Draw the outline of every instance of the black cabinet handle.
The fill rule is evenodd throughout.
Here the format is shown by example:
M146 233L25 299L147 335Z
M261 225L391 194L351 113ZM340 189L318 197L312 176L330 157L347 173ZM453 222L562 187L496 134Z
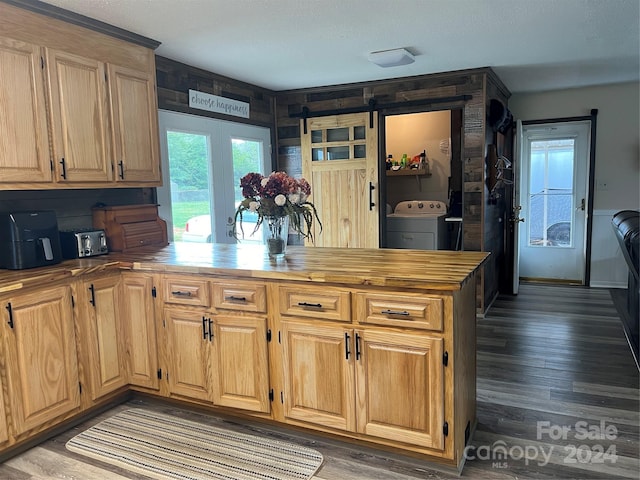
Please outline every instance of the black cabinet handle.
M92 283L88 289L91 293L91 297L89 301L94 307L96 306L95 297L95 291L94 286Z
M225 300L228 301L245 302L247 301L246 297L244 297L232 296L234 295L225 297Z
M207 318L204 316L202 316L202 323L203 335L203 339L205 339L206 340L208 335L206 330L207 326Z
M375 207L375 203L373 201L373 192L375 189L375 188L372 182L369 182L369 210L373 210L373 207Z
M356 333L355 338L356 359L357 360L359 360L361 355L360 344L361 337L360 335Z
M172 291L171 294L177 296L182 296L191 297L193 293L189 292L177 291Z
M345 333L345 355L347 360L348 360L351 353L349 348L350 338L349 334L347 333Z
M66 179L66 166L64 157L62 157L60 163L62 167L61 176L64 179Z
M405 311L399 311L387 310L383 310L382 309L381 314L392 315L397 315L408 316L410 315L409 312Z
M322 308L322 304L318 303L299 302L298 301L298 306L304 307L317 308Z
M209 341L211 341L213 337L213 322L209 317L208 321L209 329L209 334L208 332L209 337Z
M124 167L123 162L121 159L118 163L119 171L119 175L120 179L124 179Z
M13 317L12 310L12 306L10 302L9 302L6 307L7 308L9 317L8 324L12 330L14 327Z

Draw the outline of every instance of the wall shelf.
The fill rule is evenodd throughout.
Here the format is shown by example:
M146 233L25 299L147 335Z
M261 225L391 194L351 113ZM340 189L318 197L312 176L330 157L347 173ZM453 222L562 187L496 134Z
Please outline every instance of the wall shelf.
M405 168L407 169L391 170L386 170L387 176L431 176L431 173L428 173L424 168L415 169Z
M386 170L386 174L388 177L393 176L415 176L419 191L422 191L422 186L420 181L420 177L429 177L433 175L424 168L413 169L409 168L394 170Z

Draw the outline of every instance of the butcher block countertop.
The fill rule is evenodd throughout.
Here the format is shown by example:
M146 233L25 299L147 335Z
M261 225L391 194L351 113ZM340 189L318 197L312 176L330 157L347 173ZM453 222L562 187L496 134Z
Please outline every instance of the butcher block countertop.
M178 242L162 247L143 247L131 253L116 253L84 259L68 260L54 266L15 271L9 270L0 270L0 294L87 274L119 270L219 275L237 278L348 284L457 291L488 257L489 253L481 252L406 250L390 249L352 249L288 246L286 258L277 262L268 258L265 247L258 245L239 245L182 243Z

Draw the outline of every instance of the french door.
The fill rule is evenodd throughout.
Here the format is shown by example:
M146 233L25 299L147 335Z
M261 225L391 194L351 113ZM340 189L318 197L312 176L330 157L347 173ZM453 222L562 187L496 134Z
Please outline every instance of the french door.
M591 125L589 121L568 122L525 125L522 129L521 156L522 162L519 198L522 206L520 215L525 221L519 224L519 274L521 278L544 280L556 280L584 284L586 260L586 215L590 138Z
M167 221L170 241L233 243L239 241L245 243L262 242L262 235L259 231L253 234L252 220L249 214L243 215L243 224L246 237L238 240L231 234L231 224L237 206L243 199L239 184L241 177L250 172L267 173L271 171L271 160L270 129L261 127L167 111L159 111L159 120L163 174L163 186L157 189L160 215Z

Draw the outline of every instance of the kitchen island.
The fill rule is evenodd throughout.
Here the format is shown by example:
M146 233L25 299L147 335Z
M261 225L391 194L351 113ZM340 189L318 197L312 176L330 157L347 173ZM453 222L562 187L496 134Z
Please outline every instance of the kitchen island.
M17 272L0 271L0 299L9 317L0 328L5 341L0 368L0 381L6 382L0 414L0 447L6 450L133 391L218 411L319 432L346 440L422 456L459 471L464 463L463 451L475 424L475 274L489 254L474 252L289 247L285 260L271 261L262 246L175 243L163 248L145 247L132 252L68 261L56 266ZM49 316L56 311L47 336L27 336L41 316ZM34 368L50 366L47 377L27 374ZM51 372L51 351L57 358L58 371ZM35 357L27 367L18 360ZM57 388L61 380L69 389ZM72 386L81 383L82 393Z

